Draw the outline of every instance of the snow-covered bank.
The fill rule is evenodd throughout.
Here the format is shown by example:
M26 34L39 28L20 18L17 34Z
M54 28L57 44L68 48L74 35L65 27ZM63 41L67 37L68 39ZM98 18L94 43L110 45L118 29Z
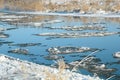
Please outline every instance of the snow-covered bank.
M45 15L58 16L68 16L81 17L120 17L120 14L106 14L108 13L104 14L101 14L97 13L93 14L89 14L75 13L63 13L49 12L23 12L9 11L0 11L1 12L9 13L16 14L26 14L30 15L28 14L33 15Z
M47 15L60 16L68 16L81 17L120 17L120 15L116 14L88 14L74 13L51 13L37 12L18 12L18 14L27 14L40 15Z
M60 76L58 73L59 71L57 69L48 67L43 65L40 65L33 63L25 61L24 61L17 59L7 56L3 55L0 55L0 80L46 80L46 77L47 79L50 75L51 74L54 74L54 76L58 76L59 78L59 76L68 77L68 80L103 80L97 77L92 77L76 73L68 71L69 70L65 70ZM47 73L51 73L49 74ZM50 78L49 80L51 80Z

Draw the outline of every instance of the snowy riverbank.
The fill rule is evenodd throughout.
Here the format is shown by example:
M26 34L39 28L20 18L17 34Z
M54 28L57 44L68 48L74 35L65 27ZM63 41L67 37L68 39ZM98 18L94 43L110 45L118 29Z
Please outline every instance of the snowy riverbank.
M87 75L77 74L79 73L70 72L69 70L65 70L60 76L58 73L59 71L57 69L48 67L43 65L40 65L33 63L25 61L24 61L17 59L7 56L3 55L0 55L0 80L47 80L45 79L49 80L46 78L49 78L50 74L54 74L53 77L57 76L55 77L61 76L66 77L63 79L70 80L102 80L97 77L91 77ZM65 78L67 77L68 79Z
M19 14L27 14L40 15L47 15L60 16L68 16L81 17L120 17L120 14L88 14L74 13L53 13L39 12L16 12Z
M103 14L102 13L100 14L101 13L89 14L75 13L64 13L50 12L31 12L27 11L29 12L24 12L23 10L23 12L9 11L0 11L1 12L9 13L16 14L24 14L28 15L26 14L31 15L43 15L56 16L68 16L81 17L112 17L110 18L115 17L117 17L115 18L120 17L120 14L113 14L111 13L107 14L109 13Z

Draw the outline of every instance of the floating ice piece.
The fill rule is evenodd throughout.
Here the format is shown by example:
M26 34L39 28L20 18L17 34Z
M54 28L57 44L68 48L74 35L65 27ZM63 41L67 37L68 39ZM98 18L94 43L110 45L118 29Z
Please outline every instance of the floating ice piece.
M102 25L87 25L83 26L69 26L55 27L47 27L50 29L61 29L71 31L75 31L88 30L92 30L105 31L106 29L106 27Z
M0 38L8 38L10 36L8 34L4 34L3 32L0 32Z
M4 28L0 27L0 31L3 31L7 29Z
M26 16L22 16L10 15L2 15L4 16L0 16L0 18L9 19L21 18L28 17Z
M8 53L15 53L24 54L28 54L28 50L26 49L16 48L18 49L9 50Z
M53 47L48 49L49 53L52 54L63 54L76 53L84 52L93 51L100 50L96 48L82 47L72 47L68 46L64 46L62 47Z
M9 46L17 46L24 47L33 46L37 46L42 44L40 43L20 43L18 44L9 44Z
M49 56L45 56L44 58L50 60L56 60L64 58L62 56L54 55L47 55Z
M73 66L78 65L78 67L88 70L89 72L96 73L99 75L107 75L112 73L116 71L118 69L114 68L106 68L108 67L104 64L102 63L101 65L100 60L98 63L97 58L93 57L89 57L89 58L85 60L85 61L81 63L81 59L80 61L76 61L69 63L70 68L71 67L75 67Z
M115 53L112 55L116 58L120 58L120 51Z
M87 37L100 37L113 35L118 34L120 34L119 32L81 32L83 33L79 32L71 32L69 33L45 33L35 34L33 35L42 36L47 36L59 38L74 38Z

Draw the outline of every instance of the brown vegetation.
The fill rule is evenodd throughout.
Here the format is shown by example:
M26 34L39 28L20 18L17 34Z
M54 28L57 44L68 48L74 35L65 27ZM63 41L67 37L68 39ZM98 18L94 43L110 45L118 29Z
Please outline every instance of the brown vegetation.
M4 3L4 0L0 0L0 8L2 8Z
M3 6L3 2L4 3L4 7L11 10L25 10L40 11L65 11L70 12L74 10L80 10L86 12L97 12L95 11L102 9L100 10L111 11L120 11L120 5L119 0L75 0L67 1L61 4L56 3L58 2L54 3L56 2L51 2L51 0L48 0L46 4L46 1L42 0L28 0L30 1L26 0L0 0L0 7Z
M36 0L32 1L32 0L27 1L23 0L4 0L4 5L5 3L4 7L11 10L35 10L40 11L44 10L44 4L41 3L40 0Z
M62 60L58 60L57 65L58 63L58 72L57 73L53 73L47 70L45 70L46 77L45 80L69 80L70 76L70 74L67 74L66 76L65 71L66 65L64 61Z

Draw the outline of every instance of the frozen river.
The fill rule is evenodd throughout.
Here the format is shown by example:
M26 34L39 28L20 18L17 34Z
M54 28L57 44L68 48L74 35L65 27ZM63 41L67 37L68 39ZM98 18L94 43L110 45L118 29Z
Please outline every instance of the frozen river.
M63 47L82 48L80 47L98 49L100 50L96 53L89 57L93 57L100 61L95 61L95 62L88 65L89 68L82 67L78 68L80 73L94 75L92 74L96 73L101 77L106 79L107 78L111 76L116 75L110 80L119 80L120 78L120 58L114 58L113 55L116 52L120 51L120 43L119 45L120 39L120 18L98 17L86 17L78 16L80 17L74 16L64 16L56 15L52 16L52 15L48 16L43 15L21 14L0 13L0 52L1 54L5 54L13 57L22 59L23 60L27 60L34 63L47 65L49 66L54 64L54 60L60 59L60 58L64 59L67 64L68 64L75 61L79 61L85 57L86 56L93 52L93 50L89 51L85 51L81 52L73 51L71 53L67 54L57 54L51 57L51 55L48 49L56 47ZM93 69L95 68L90 68L91 64L95 64L99 65L104 64L106 69L114 69L114 70L104 74L101 72L96 72L92 70L89 69ZM23 50L28 54L22 54L22 50L21 52L15 52L13 51L18 49ZM46 35L47 32L50 35ZM51 35L54 33L56 35ZM78 38L78 34L82 36L79 36ZM109 35L104 35L105 33ZM41 36L40 34L45 34ZM63 37L67 35L68 37ZM77 33L77 37L75 36ZM95 35L97 36L92 36ZM73 36L75 37L70 37Z

